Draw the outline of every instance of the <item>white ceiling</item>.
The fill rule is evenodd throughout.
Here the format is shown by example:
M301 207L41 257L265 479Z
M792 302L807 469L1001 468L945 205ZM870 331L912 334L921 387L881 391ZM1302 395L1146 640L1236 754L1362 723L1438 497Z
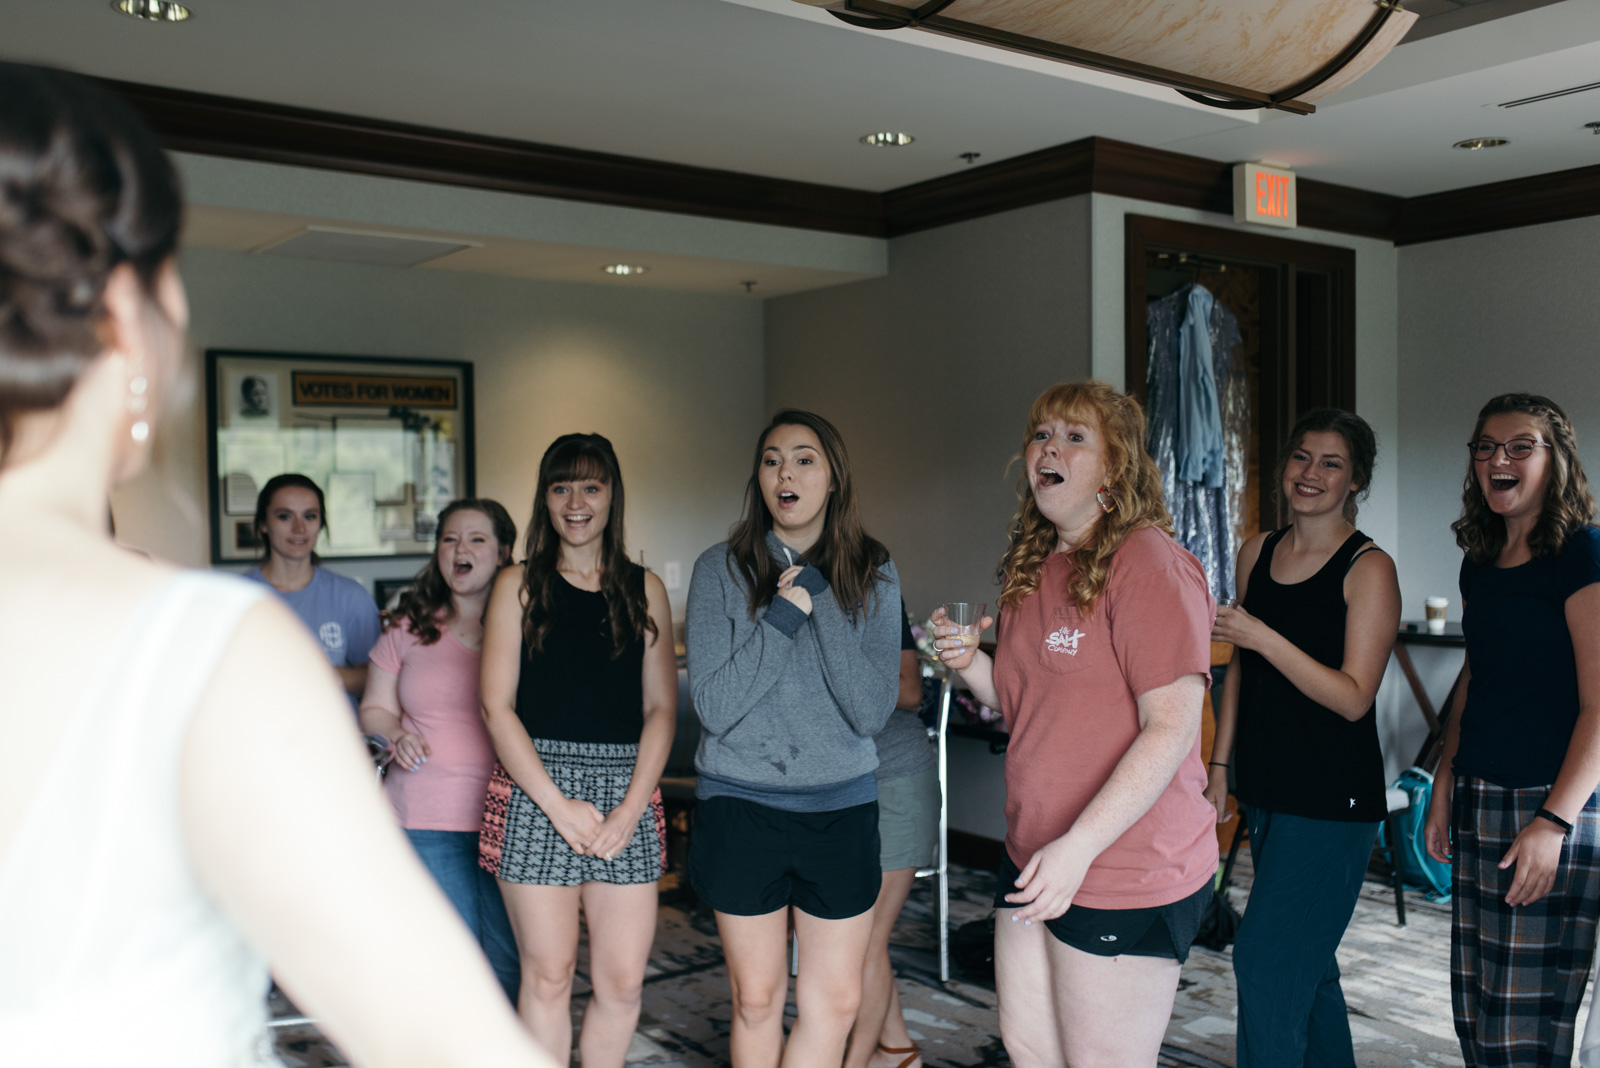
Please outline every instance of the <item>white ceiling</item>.
M1434 31L1497 13L1506 17L1405 43L1356 86L1322 102L1316 116L1220 112L1189 103L1168 90L909 32L887 34L856 30L791 0L374 0L192 0L195 18L176 27L144 24L113 13L107 0L0 0L0 58L49 62L117 79L540 142L879 191L959 170L962 152L979 152L983 164L1095 134L1220 160L1266 158L1289 163L1310 177L1408 196L1600 162L1600 139L1581 127L1600 118L1600 90L1510 110L1494 106L1506 100L1600 79L1600 0L1422 0ZM882 128L912 132L918 141L905 149L871 149L856 143L859 135ZM1510 137L1510 147L1475 153L1449 149L1454 140L1485 135Z

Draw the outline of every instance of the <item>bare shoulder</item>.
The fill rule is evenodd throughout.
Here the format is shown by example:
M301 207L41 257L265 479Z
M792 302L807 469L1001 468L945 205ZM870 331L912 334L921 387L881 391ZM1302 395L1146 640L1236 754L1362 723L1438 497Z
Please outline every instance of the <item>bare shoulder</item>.
M1349 575L1369 575L1379 577L1396 575L1396 567L1392 557L1384 550L1377 546L1375 542L1370 540L1358 549L1349 570Z
M653 609L656 605L668 603L668 593L663 581L655 572L647 570L644 576L644 582L648 603Z
M524 577L524 570L521 564L514 563L502 568L495 580L491 593L491 607L508 603L517 605L520 611L523 602L524 592L522 588Z

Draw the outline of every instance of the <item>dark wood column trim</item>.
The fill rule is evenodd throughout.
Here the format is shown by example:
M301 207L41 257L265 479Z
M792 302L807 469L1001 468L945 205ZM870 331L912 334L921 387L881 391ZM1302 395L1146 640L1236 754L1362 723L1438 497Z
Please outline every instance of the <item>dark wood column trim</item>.
M1231 215L1231 164L1093 137L880 193L471 134L111 80L101 81L143 113L173 150L573 200L874 237L895 236L1092 192ZM1311 228L1410 244L1600 214L1600 165L1406 199L1301 177L1299 184L1299 224Z

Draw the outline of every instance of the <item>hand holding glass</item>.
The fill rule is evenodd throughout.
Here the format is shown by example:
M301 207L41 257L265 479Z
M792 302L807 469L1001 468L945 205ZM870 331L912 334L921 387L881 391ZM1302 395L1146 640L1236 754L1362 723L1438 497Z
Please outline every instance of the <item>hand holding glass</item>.
M979 642L984 614L987 607L986 603L956 602L947 602L942 606L946 616L947 624L954 630L949 636L959 638L964 646L976 646Z

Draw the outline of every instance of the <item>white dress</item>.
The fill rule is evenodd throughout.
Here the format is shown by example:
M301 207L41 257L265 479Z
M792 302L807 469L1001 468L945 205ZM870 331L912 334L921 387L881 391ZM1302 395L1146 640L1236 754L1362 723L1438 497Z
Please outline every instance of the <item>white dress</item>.
M267 967L198 882L183 840L179 807L179 756L190 717L244 613L266 594L237 578L187 571L161 584L102 654L79 707L59 710L72 719L0 865L0 1063L21 1066L209 1068L274 1061L264 1039Z

